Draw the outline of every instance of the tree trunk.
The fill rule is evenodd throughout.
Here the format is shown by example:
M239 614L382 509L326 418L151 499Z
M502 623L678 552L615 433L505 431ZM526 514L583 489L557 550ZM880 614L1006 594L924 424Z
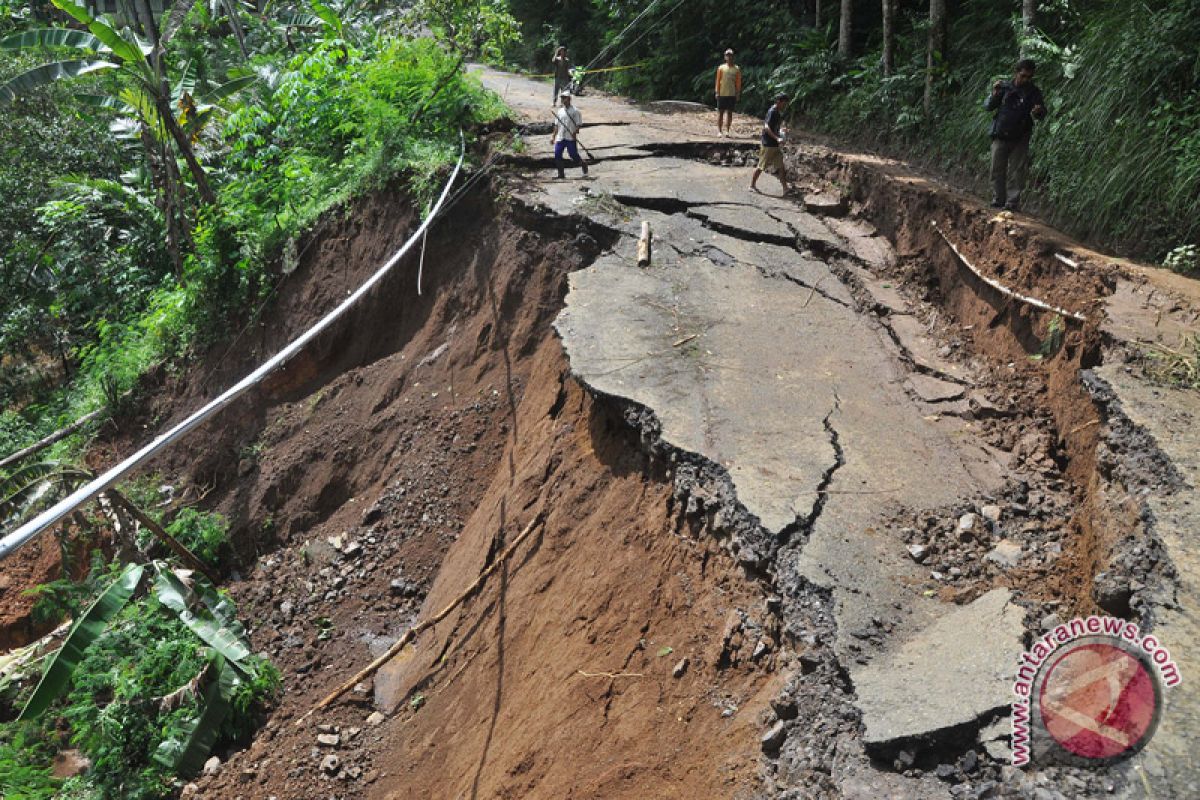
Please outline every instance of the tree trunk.
M841 0L839 23L838 55L843 58L850 58L852 48L853 0Z
M944 63L946 59L945 47L946 43L946 0L930 0L929 9L930 22L927 53L927 70L923 105L926 116L930 113L932 106L935 77L935 73Z
M177 277L182 277L183 271L182 246L186 237L180 229L180 204L177 197L179 185L177 164L168 144L156 140L149 128L143 122L140 126L140 136L149 172L153 183L158 191L156 204L163 215L166 228L166 245L173 269Z
M1029 54L1025 39L1032 35L1034 30L1037 7L1037 0L1022 0L1022 39L1020 51L1021 58L1026 58Z
M208 181L207 176L202 166L199 162L188 138L180 127L166 98L170 94L166 95L161 94L155 98L157 108L165 126L175 142L187 165L194 181L202 201L207 205L213 205L217 204L217 198ZM163 90L167 92L167 87L164 81Z
M224 0L224 5L230 21L230 26L238 45L244 59L249 59L250 55L245 42L245 33L239 15L239 7L240 0Z
M173 139L188 166L202 201L208 205L216 205L216 197L186 135L179 126L170 103L171 93L162 60L163 52L157 26L147 0L137 0L136 7L144 33L152 46L151 61L155 75L155 83L153 87L154 103L162 124Z
M814 27L821 28L822 24L822 0L814 0Z
M888 78L894 73L895 63L895 22L896 0L882 0L882 27L883 42L882 65L883 75Z

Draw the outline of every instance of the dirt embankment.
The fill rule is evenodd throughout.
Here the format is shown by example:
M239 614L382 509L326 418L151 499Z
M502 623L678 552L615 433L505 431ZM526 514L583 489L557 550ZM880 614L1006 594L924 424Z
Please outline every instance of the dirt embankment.
M606 233L497 200L482 188L461 201L430 234L421 295L415 293L416 253L342 324L260 389L150 467L180 498L227 515L234 531L226 584L252 626L251 638L284 672L282 701L254 742L184 794L209 797L506 796L732 796L751 786L759 769L756 739L777 641L759 586L746 579L714 540L685 519L668 481L651 466L617 411L591 400L570 377L549 323L562 305L566 275L602 249ZM125 452L152 428L179 418L299 332L370 274L415 221L401 197L381 193L302 244L300 265L265 316L160 389L153 409L92 456L97 466ZM374 693L394 714L374 724L368 686L297 728L292 720L387 647L420 615L429 616L477 575L480 568L540 509L545 525L462 611L419 640L405 669L381 674ZM316 736L332 730L340 744L318 747Z

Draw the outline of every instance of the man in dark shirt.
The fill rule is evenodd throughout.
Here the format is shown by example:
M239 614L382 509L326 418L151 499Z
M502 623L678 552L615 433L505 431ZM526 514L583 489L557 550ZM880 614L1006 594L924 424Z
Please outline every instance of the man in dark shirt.
M571 90L571 72L572 66L566 46L559 46L556 50L552 62L553 66L554 98L552 106L557 106L562 92Z
M1028 174L1029 162L1029 145L1035 119L1045 119L1046 111L1042 94L1032 81L1035 70L1034 61L1024 58L1018 64L1012 81L996 81L984 105L987 110L994 112L990 133L991 139L991 166L990 175L993 187L992 206L1018 210ZM1011 166L1015 191L1010 195L1008 191L1008 174Z
M782 154L781 146L784 136L782 127L783 113L788 101L788 96L782 94L777 96L765 117L761 136L760 157L751 182L751 190L758 191L756 184L762 172L766 171L776 174L782 185L786 195L790 190Z

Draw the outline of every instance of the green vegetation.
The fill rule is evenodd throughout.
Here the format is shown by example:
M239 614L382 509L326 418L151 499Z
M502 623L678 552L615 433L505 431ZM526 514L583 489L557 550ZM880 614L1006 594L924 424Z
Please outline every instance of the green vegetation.
M225 519L219 514L200 511L189 507L181 510L165 528L168 533L179 541L190 551L206 563L216 565L221 548L228 542L228 525Z
M638 69L612 73L607 86L645 98L677 98L711 103L713 72L725 47L735 48L746 79L741 109L759 114L773 91L788 92L805 127L859 145L921 162L983 190L987 172L989 115L981 106L994 79L1011 76L1020 51L1039 62L1036 82L1046 95L1050 114L1033 135L1033 210L1060 227L1096 242L1157 261L1177 247L1200 242L1200 26L1200 0L1154 0L1132 4L1118 0L1042 0L1024 3L1036 10L1032 26L1024 25L1021 3L968 0L946 3L945 39L939 40L927 0L891 0L895 20L891 63L885 66L882 3L856 0L847 48L838 47L839 3L823 0L821 25L814 26L816 2L773 4L696 0L673 12L674 1L663 0L612 48L604 49L650 3L561 4L540 0L512 0L525 43L509 51L510 58L545 71L554 43L567 43L578 63L600 56L597 66L646 64Z
M435 39L407 37L414 21L358 4L273 4L265 15L227 13L238 4L195 4L179 23L115 18L94 19L68 0L53 0L62 11L42 20L10 8L0 27L0 137L0 218L0 352L0 452L10 452L99 406L118 414L137 402L141 378L153 365L172 362L248 323L296 263L296 241L329 210L364 192L399 183L420 204L440 182L439 170L458 154L458 131L505 114L501 103L461 70L466 55L491 52L512 37L512 23L503 4L425 0L411 10L435 20ZM70 459L86 439L81 434L57 446L51 457ZM162 55L146 54L136 44L156 39L163 43Z
M176 791L176 779L196 774L215 745L240 743L254 730L264 709L280 688L279 674L269 663L254 655L230 600L201 578L174 570L162 562L107 567L94 571L86 585L99 587L95 598L77 618L62 645L39 666L36 659L4 665L0 693L6 704L21 708L20 718L0 725L0 784L8 797L51 797L60 787L47 774L54 751L70 747L80 750L93 766L73 783L85 797L162 798ZM40 671L41 677L34 689L30 679Z
M1182 338L1181 342L1174 348L1159 344L1150 344L1145 351L1146 370L1150 376L1166 384L1200 391L1200 334L1193 334Z
M301 239L325 217L366 192L397 188L419 206L429 201L459 151L459 132L505 115L503 105L462 69L468 58L495 57L516 31L503 1L419 0L401 14L379 3L298 1L264 4L168 2L175 12L149 19L124 3L127 14L97 18L70 0L33 4L0 1L0 410L0 454L7 454L99 407L114 417L138 410L149 369L179 370L191 355L254 321L299 260ZM35 590L38 623L74 620L60 648L21 648L0 658L0 794L5 797L158 798L173 795L213 751L244 745L281 687L277 670L254 654L231 600L202 578L154 559L163 547L144 531L106 537L114 522L96 509L81 509L74 532L61 540L66 576ZM80 464L93 425L27 460L0 470L0 517L8 529L62 497L91 476ZM192 508L169 512L156 507L158 479L145 475L123 491L204 562L219 568L232 554L222 516ZM63 782L49 768L56 752L76 748L91 762L86 773ZM111 556L93 548L111 538Z

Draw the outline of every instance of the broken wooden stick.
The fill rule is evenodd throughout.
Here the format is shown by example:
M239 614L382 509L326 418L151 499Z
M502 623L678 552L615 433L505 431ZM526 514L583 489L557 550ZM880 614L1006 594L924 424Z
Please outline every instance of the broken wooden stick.
M510 545L498 556L494 562L481 572L475 581L434 617L412 627L382 655L321 700L316 705L297 720L295 724L299 727L311 714L328 706L356 685L372 675L385 664L401 652L416 636L439 623L480 588L490 575L509 559L519 546L544 519L544 511L540 511Z
M214 586L221 584L218 578L207 565L186 547L121 493L115 489L109 489L104 493L128 512L139 524L148 529L185 563L187 567L202 574Z
M69 425L20 450L0 459L0 469L5 468L67 437L101 415L103 409L98 409L85 415Z
M652 232L648 221L643 220L641 224L641 233L638 241L637 250L637 263L639 267L646 267L650 265L652 254Z

